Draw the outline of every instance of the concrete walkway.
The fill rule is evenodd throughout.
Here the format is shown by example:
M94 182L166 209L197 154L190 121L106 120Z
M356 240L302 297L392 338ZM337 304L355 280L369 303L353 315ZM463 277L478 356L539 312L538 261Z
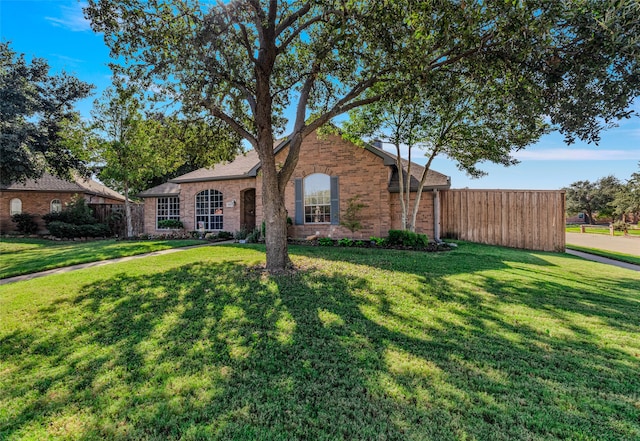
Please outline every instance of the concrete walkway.
M586 247L622 253L631 255L640 256L640 237L634 236L613 236L601 234L577 233L566 233L566 243Z
M167 249L148 253L105 260L85 263L33 273L2 279L0 279L0 285L3 285L42 277L53 274L60 274L72 271L115 263L124 262L137 259L173 253L187 250L197 248L209 246L230 244L234 242L230 240L228 241L210 243L185 247Z
M613 236L600 234L578 233L566 233L566 243L573 245L621 253L640 257L640 237L630 236ZM586 253L567 249L566 253L586 259L598 262L617 266L623 268L640 271L640 265L631 264Z

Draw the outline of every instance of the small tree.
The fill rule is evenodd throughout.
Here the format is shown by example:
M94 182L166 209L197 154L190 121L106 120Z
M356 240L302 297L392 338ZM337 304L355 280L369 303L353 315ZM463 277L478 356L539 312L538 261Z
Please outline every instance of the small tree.
M367 207L367 205L359 201L361 195L355 195L347 200L347 207L344 214L341 217L340 225L344 226L348 229L353 233L362 229L363 227L361 221L361 210Z

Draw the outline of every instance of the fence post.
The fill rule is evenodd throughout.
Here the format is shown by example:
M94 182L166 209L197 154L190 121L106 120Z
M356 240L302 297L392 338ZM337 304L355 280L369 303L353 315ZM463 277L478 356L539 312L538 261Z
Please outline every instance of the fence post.
M584 225L580 225L580 233L585 233L585 227Z
M609 230L611 236L614 236L614 227L612 222L609 227L610 232Z

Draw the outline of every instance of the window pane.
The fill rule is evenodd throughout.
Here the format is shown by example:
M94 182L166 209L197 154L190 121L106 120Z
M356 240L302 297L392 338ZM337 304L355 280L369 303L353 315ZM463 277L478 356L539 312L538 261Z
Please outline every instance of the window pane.
M52 199L50 206L50 210L52 213L56 213L61 212L62 208L62 205L60 200L58 199L54 199L53 201Z
M330 201L330 177L325 174L313 174L306 177L303 182L304 190L304 219L305 223L330 223L330 214L331 210Z
M216 190L204 190L196 195L196 229L215 230L223 230L223 194Z
M21 214L22 212L22 202L19 198L15 198L10 201L10 214L12 215L17 214Z

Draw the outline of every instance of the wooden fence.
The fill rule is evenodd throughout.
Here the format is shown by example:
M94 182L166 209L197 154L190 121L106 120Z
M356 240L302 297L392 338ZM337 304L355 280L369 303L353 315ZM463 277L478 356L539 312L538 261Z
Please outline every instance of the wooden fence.
M477 190L466 189L441 191L440 217L442 237L523 249L564 252L565 248L565 196L564 191L514 190Z
M100 223L110 223L114 225L118 231L118 237L126 237L126 223L124 219L125 204L89 204L89 206L93 211L95 216ZM144 229L144 204L131 203L131 210L134 235L142 234Z

